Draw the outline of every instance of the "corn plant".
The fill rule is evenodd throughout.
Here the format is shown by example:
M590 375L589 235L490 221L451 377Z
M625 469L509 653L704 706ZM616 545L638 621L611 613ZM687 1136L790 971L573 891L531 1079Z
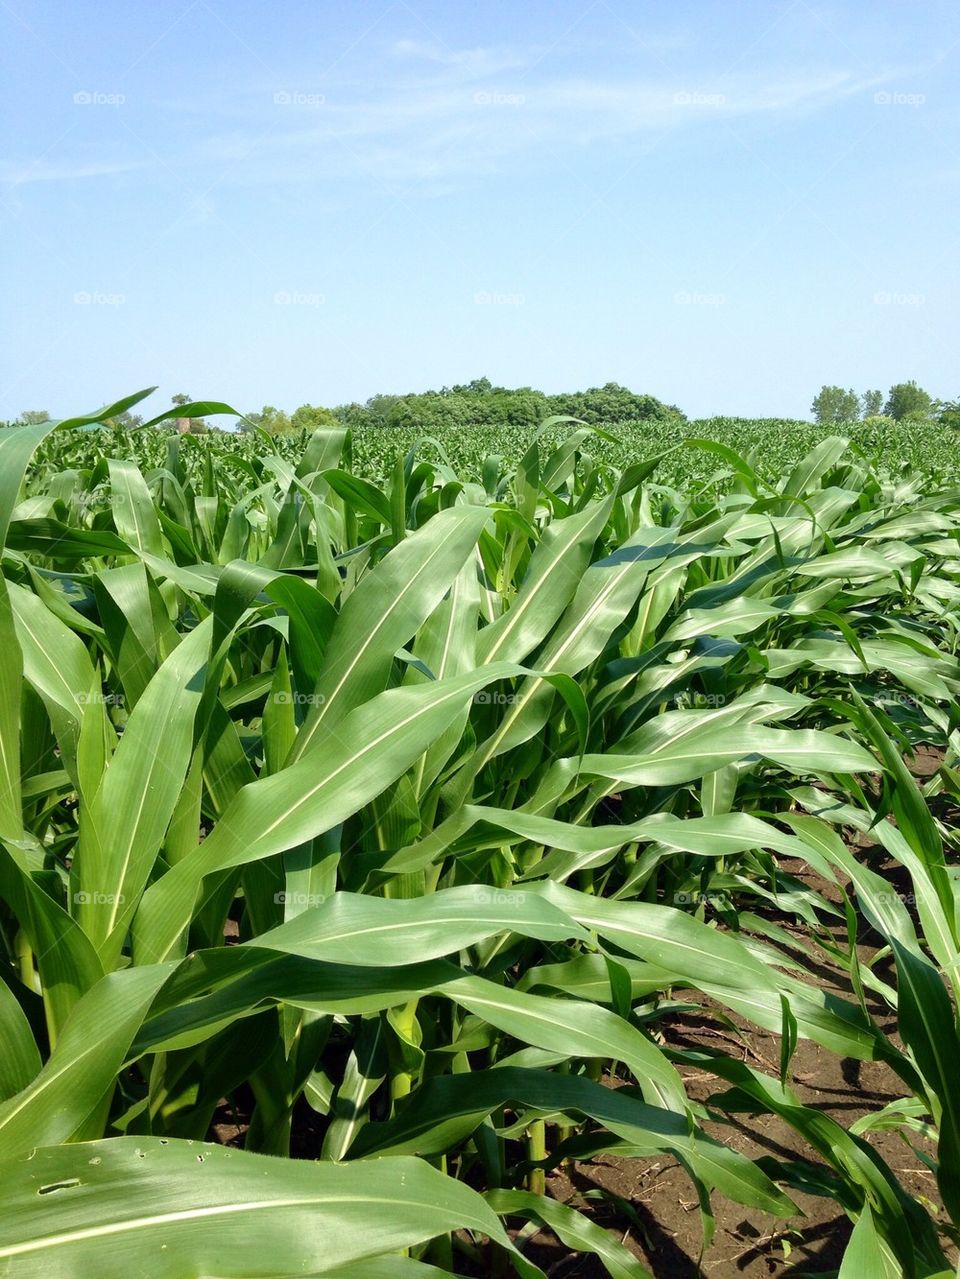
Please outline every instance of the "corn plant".
M802 1173L772 1159L757 1165L702 1129L703 1120L742 1109L783 1114L821 1159L820 1181L855 1222L848 1272L936 1276L949 1271L937 1222L905 1193L868 1141L796 1102L789 1089L789 1044L802 1036L846 1057L884 1060L903 1083L904 1105L876 1121L934 1134L941 1202L957 1222L957 1116L944 1047L956 1039L957 914L951 831L935 815L937 796L955 792L959 495L920 475L887 476L845 440L825 439L780 477L714 439L684 445L720 468L715 481L683 487L656 482L678 446L616 466L593 452L601 434L565 420L546 423L512 465L493 455L462 476L434 442L410 443L375 481L354 468L354 440L339 428L316 431L296 457L266 441L181 440L137 433L86 430L139 402L140 394L88 416L1 435L0 922L5 958L0 994L0 1154L7 1193L0 1256L10 1274L294 1275L540 1274L507 1230L525 1221L543 1225L620 1276L648 1273L614 1236L545 1193L545 1173L567 1158L673 1156L691 1177L709 1243L714 1193L787 1220ZM659 1030L700 1000L784 1036L782 1078L770 1079L723 1055L667 1050ZM798 857L841 888L851 937L861 915L886 938L897 963L896 989L835 944L825 925L835 908L780 867ZM922 904L919 929L837 834L837 825L873 831L913 878ZM849 976L849 999L828 998L783 949L770 906L803 925ZM901 756L923 742L944 752L936 783L918 793ZM681 1066L693 1063L731 1085L706 1107L688 1098ZM243 1115L243 1150L207 1141L224 1105ZM903 1048L882 1033L863 996L869 988L899 1012Z

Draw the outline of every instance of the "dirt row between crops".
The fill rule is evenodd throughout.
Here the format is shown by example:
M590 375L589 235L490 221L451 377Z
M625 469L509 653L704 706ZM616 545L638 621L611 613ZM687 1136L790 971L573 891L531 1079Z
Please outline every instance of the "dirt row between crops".
M602 1156L548 1173L547 1194L579 1210L622 1242L660 1279L794 1279L837 1272L853 1225L834 1200L789 1189L802 1214L784 1221L734 1203L718 1193L711 1196L716 1225L713 1241L704 1252L698 1198L686 1173L671 1156L644 1159ZM802 1103L829 1115L845 1128L904 1095L904 1085L885 1062L846 1060L808 1040L800 1040L791 1061L788 1083ZM688 1012L657 1023L665 1046L726 1054L772 1076L779 1076L780 1037L728 1013L693 991L683 991L685 1000L701 1004L703 1014ZM706 1132L749 1158L801 1159L818 1165L820 1157L778 1116L744 1114L702 1124ZM865 1137L896 1175L905 1191L942 1216L934 1175L900 1134L885 1130ZM523 1237L521 1249L553 1279L600 1279L608 1274L598 1259L586 1254L571 1254L548 1230ZM861 857L870 851L870 864L907 896L911 885L904 869L855 831L846 831L849 846ZM316 1158L320 1147L322 1122L306 1106L298 1107L293 1136L294 1156ZM811 983L848 1001L853 998L846 973L828 961L819 962L807 951ZM209 1137L225 1144L242 1145L249 1115L232 1113L226 1106L219 1113ZM728 1086L705 1071L680 1066L689 1097L701 1103ZM783 870L829 901L839 903L839 892L802 862L784 860ZM867 1004L882 1031L900 1048L894 1015L867 991ZM922 748L910 765L918 780L936 773L943 752ZM862 964L871 964L884 941L865 924L857 947ZM762 912L801 942L807 941L807 929L784 920L772 907ZM911 1141L930 1158L936 1154L931 1142L911 1135ZM481 1275L468 1260L457 1255L457 1273ZM834 933L841 950L846 948L846 933L839 924ZM894 976L885 960L877 973L889 981ZM943 1237L943 1247L956 1266L958 1256Z
M837 1272L853 1226L834 1200L789 1189L803 1215L782 1222L714 1194L715 1237L704 1253L698 1199L686 1172L672 1158L634 1159L601 1158L553 1173L548 1179L548 1194L583 1211L627 1245L658 1279L790 1279ZM811 1041L800 1040L791 1062L788 1084L802 1103L829 1115L845 1128L906 1094L903 1083L884 1062L843 1059ZM684 997L703 1004L704 1014L686 1014L660 1024L666 1045L679 1049L722 1052L774 1077L779 1077L780 1037L721 1010L740 1035L713 1016L711 1002L685 990ZM754 1160L767 1156L820 1163L819 1157L779 1116L746 1114L727 1117L727 1122L702 1124L707 1133ZM896 1175L903 1189L940 1218L944 1216L933 1174L899 1132L868 1133L866 1139ZM543 1231L524 1250L554 1279L596 1279L607 1274L598 1260L587 1256L572 1256ZM857 832L848 831L848 841L861 858L870 849L872 865L909 898L910 882L905 870ZM817 988L851 1001L853 997L846 973L828 962L819 963L808 955L806 961ZM705 1072L680 1066L690 1098L701 1103L728 1086ZM839 903L838 891L802 862L783 860L783 869L830 902ZM901 1049L894 1015L867 991L867 1005L884 1034ZM865 924L857 945L861 964L872 963L883 940ZM940 764L941 752L923 749L911 763L917 779L930 777ZM786 923L769 910L768 915L799 940L807 938L805 928ZM914 1146L929 1157L935 1157L934 1144L912 1135ZM941 1244L956 1266L957 1252L943 1236ZM877 975L893 980L888 962L882 961ZM842 949L847 945L842 925L834 933ZM596 1192L619 1198L622 1208Z
M712 1197L717 1233L703 1256L698 1198L686 1173L672 1158L620 1159L605 1156L548 1177L548 1192L557 1199L581 1209L627 1244L658 1279L685 1279L812 1275L836 1272L853 1227L834 1201L792 1190L787 1191L805 1215L781 1222L716 1194ZM844 1060L809 1040L801 1040L792 1059L789 1084L801 1102L826 1113L847 1129L857 1120L903 1095L901 1082L883 1062ZM779 1072L780 1037L726 1015L743 1030L743 1040L711 1019L707 1006L703 1017L687 1014L664 1025L666 1043L673 1047L727 1053L776 1078ZM703 1123L706 1132L750 1158L804 1159L817 1164L820 1157L777 1115L730 1115L728 1123ZM866 1138L891 1167L908 1194L937 1202L934 1176L895 1132L872 1133ZM570 1256L541 1233L527 1250L552 1279L593 1279L607 1273L593 1258ZM690 1098L702 1102L727 1086L703 1071L681 1067ZM589 1195L600 1189L626 1202L628 1213ZM850 995L825 969L821 988ZM879 1023L890 1032L896 1023L888 1017Z
M716 1235L704 1254L697 1195L686 1173L671 1156L644 1159L604 1156L558 1169L547 1176L547 1194L578 1209L623 1242L659 1279L796 1278L837 1272L852 1224L833 1200L792 1190L788 1191L804 1215L781 1221L713 1194ZM789 1084L801 1102L830 1115L845 1128L905 1094L902 1083L884 1062L846 1060L808 1040L800 1040L791 1061ZM658 1023L665 1044L673 1048L725 1053L776 1078L779 1072L780 1037L744 1021L689 990L683 998L702 1004L703 1014L689 1012ZM753 1160L765 1156L819 1162L819 1156L778 1116L742 1114L722 1123L704 1122L705 1131ZM866 1139L883 1157L908 1193L937 1206L935 1177L898 1133L870 1133ZM523 1241L522 1250L553 1279L599 1279L607 1273L597 1258L571 1253L545 1230ZM305 1106L298 1108L294 1132L294 1155L316 1159L324 1123ZM701 1103L726 1088L727 1084L704 1071L680 1066L690 1098ZM210 1137L226 1144L242 1145L249 1116L221 1111ZM851 999L845 973L806 957L817 988ZM801 862L783 862L783 869L829 900L838 900L837 891ZM895 1017L868 993L868 1006L886 1035L898 1046ZM862 963L871 963L881 940L867 932L858 948ZM901 866L873 863L895 883L904 875ZM466 1259L458 1256L458 1273L480 1275ZM802 941L806 930L775 920ZM913 1138L929 1157L935 1153L932 1144ZM878 975L891 976L882 965Z

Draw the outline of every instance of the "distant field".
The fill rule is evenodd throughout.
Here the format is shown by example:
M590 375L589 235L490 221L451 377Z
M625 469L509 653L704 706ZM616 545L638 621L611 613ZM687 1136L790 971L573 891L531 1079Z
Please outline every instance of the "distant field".
M899 475L907 468L927 472L934 483L960 483L960 434L938 425L853 423L829 428L801 420L716 417L693 422L608 423L599 431L586 431L581 446L586 461L619 469L637 460L670 450L653 475L653 483L674 487L721 480L730 467L723 455L692 442L705 439L747 458L760 474L774 481L827 436L843 435L878 469ZM453 428L433 436L414 427L363 427L352 430L351 465L355 473L377 483L387 479L398 458L415 448L417 459L448 466L450 478L481 480L486 458L499 458L498 472L511 471L519 462L537 432L514 427ZM169 434L161 430L129 432L103 428L47 443L34 460L37 467L90 467L104 453L128 458L147 468L163 466ZM213 450L227 466L236 458L241 473L246 459L261 458L267 451L261 436L220 433L189 438L183 457L196 464ZM310 434L305 431L274 437L273 448L282 458L299 460ZM552 443L583 429L570 422L557 424L543 432Z
M680 446L686 441L706 438L751 459L759 471L774 478L797 462L823 439L840 434L862 449L874 466L897 473L907 466L930 472L933 478L949 481L960 480L960 436L939 426L854 424L828 427L801 420L716 417L678 423L610 423L602 429L616 440L607 440L598 434L582 447L596 460L619 468L663 450L676 449L657 469L653 481L673 485L710 479L726 465L721 457L692 445ZM535 433L508 429L452 431L438 440L456 470L479 476L484 457L491 453L501 455L507 468L516 464ZM383 478L385 468L396 454L419 443L421 452L431 447L415 429L367 429L354 437L353 453L356 470L374 479ZM555 435L577 428L569 425L556 430Z

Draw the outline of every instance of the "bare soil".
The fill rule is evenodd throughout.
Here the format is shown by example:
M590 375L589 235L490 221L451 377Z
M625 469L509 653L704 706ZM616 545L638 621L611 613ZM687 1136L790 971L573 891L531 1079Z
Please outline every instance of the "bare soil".
M626 1244L658 1279L756 1279L836 1274L853 1227L834 1200L788 1189L802 1214L781 1222L713 1194L716 1234L704 1252L698 1200L685 1171L671 1158L625 1159L607 1156L553 1173L548 1179L548 1194L584 1212ZM884 1062L844 1059L811 1041L801 1040L791 1061L789 1084L802 1103L829 1114L845 1128L904 1095L904 1085ZM711 1003L703 999L703 1015L686 1014L661 1025L667 1046L727 1054L775 1077L779 1075L780 1037L725 1013L743 1037L713 1019ZM704 1123L707 1133L754 1160L767 1156L820 1163L818 1155L779 1117L770 1115L730 1115L724 1123ZM939 1218L943 1217L934 1176L899 1132L868 1133L866 1139L893 1171L906 1192L921 1201ZM524 1249L553 1279L594 1279L607 1273L600 1262L591 1256L569 1254L548 1232L540 1232ZM856 831L856 851L911 901L909 878L903 868ZM852 999L847 975L828 962L817 962L808 950L806 959L819 988ZM702 1071L681 1067L690 1098L701 1102L726 1088L726 1083ZM800 862L783 862L783 869L829 900L839 901L837 890ZM895 1019L880 1001L867 998L871 1013L886 1036L900 1048ZM882 940L865 925L857 949L862 963L871 962ZM930 777L939 765L940 753L929 751L911 763L915 775ZM932 1144L911 1134L913 1144L930 1158L936 1154ZM768 914L799 939L806 931ZM941 1244L956 1266L957 1255L944 1237ZM877 972L889 980L893 975L881 966Z
M702 1231L696 1195L684 1170L672 1158L626 1159L603 1157L548 1177L548 1192L555 1198L581 1210L628 1245L658 1279L711 1279L822 1275L837 1271L852 1228L849 1220L832 1200L790 1190L803 1215L783 1222L714 1194L715 1236L708 1250L702 1253ZM791 1086L803 1103L827 1112L844 1127L904 1094L900 1083L884 1063L846 1061L808 1041L801 1041L793 1058ZM706 1131L753 1160L766 1155L819 1162L817 1155L776 1115L742 1115L722 1124L704 1123ZM721 1048L776 1076L780 1037L751 1027L747 1050L728 1032L721 1032L728 1042L718 1041L716 1027L688 1016L670 1025L667 1041L679 1047L716 1051ZM889 1164L908 1193L936 1201L934 1178L897 1133L870 1134L868 1140ZM571 1256L544 1231L524 1250L554 1279L593 1279L607 1273L593 1257ZM690 1097L702 1101L725 1086L701 1071L684 1070ZM628 1211L592 1196L598 1189L624 1202Z

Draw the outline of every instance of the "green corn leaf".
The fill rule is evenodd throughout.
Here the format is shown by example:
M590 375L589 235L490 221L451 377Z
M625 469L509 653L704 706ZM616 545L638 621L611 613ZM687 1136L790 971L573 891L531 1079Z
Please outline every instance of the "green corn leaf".
M68 1141L110 1091L153 998L173 969L156 965L106 975L77 1002L65 1024L56 1047L43 1068L27 1086L0 1105L0 1158L9 1158L26 1153L36 1146Z
M461 1228L492 1236L504 1249L511 1247L495 1213L476 1192L414 1159L404 1158L355 1167L274 1159L201 1143L126 1137L109 1141L39 1149L27 1160L1 1164L7 1199L0 1234L0 1264L22 1277L99 1273L106 1279L120 1279L139 1266L158 1279L181 1279L188 1274L228 1273L236 1277L283 1279L304 1274L327 1275ZM543 1276L536 1267L524 1262L522 1272L531 1279Z
M891 943L896 958L898 982L898 1022L901 1035L912 1052L929 1090L940 1106L937 1181L944 1204L952 1219L960 1219L960 1099L957 1088L957 1071L960 1060L960 1040L955 1013L944 985L936 969L893 939Z
M628 1248L604 1229L574 1209L551 1198L524 1191L499 1189L486 1192L485 1200L501 1216L516 1217L547 1226L568 1247L598 1256L611 1279L651 1279L651 1272L634 1257Z

